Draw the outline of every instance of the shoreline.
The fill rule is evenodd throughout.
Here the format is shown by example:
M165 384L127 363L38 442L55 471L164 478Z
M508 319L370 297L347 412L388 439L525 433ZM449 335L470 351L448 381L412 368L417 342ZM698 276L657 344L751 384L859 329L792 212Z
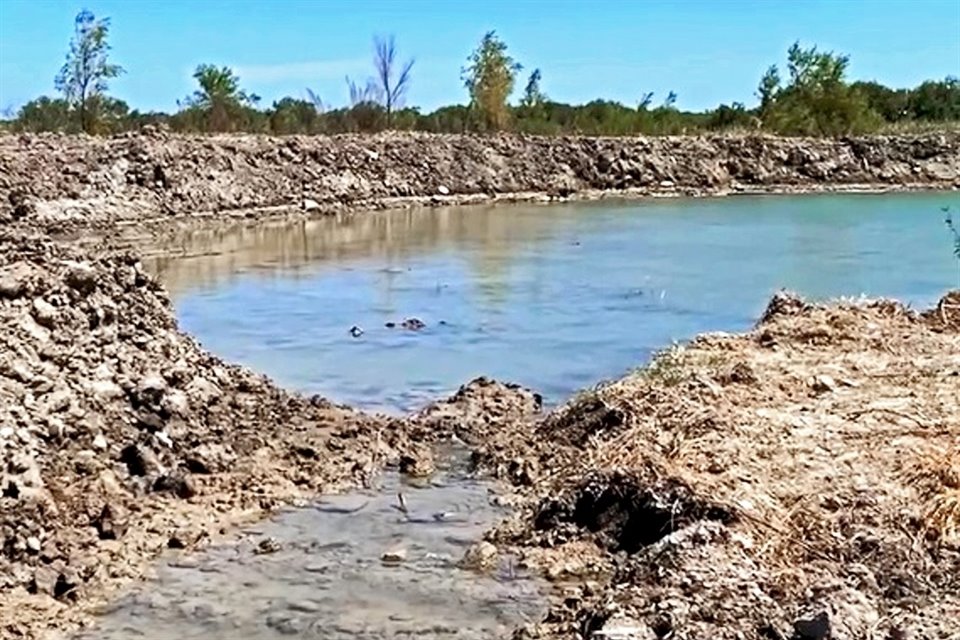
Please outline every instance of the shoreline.
M156 201L145 200L141 185L95 184L106 194L77 199L80 213L104 209L90 218L31 193L21 220L0 224L0 317L9 328L0 352L0 394L9 431L2 432L3 530L9 545L1 594L0 638L34 637L36 633L66 631L90 620L91 610L143 575L157 555L168 547L198 548L229 534L234 523L269 517L277 507L324 492L367 482L384 465L396 466L402 456L429 459L429 447L455 433L478 450L478 463L519 486L549 488L540 471L572 473L567 461L546 455L526 439L531 429L563 420L579 397L543 416L534 393L486 381L475 381L417 414L399 418L373 415L284 391L267 378L208 354L178 328L166 291L140 269L137 259L117 239L101 238L90 247L58 236L64 233L132 229L148 234L169 232L172 222L218 225L226 221L275 222L290 206L259 210L265 217L219 209L208 216L161 214ZM867 193L930 189L928 183L754 185L751 191L683 192L675 186L611 190L578 189L562 197L545 191L494 195L494 203L521 197L543 203L573 200L848 192ZM394 207L400 200L414 207L492 203L486 194L437 194L325 203L294 218L325 215L324 206L354 213ZM945 163L953 167L953 178L932 185L955 191L960 183L960 137ZM18 186L0 182L4 214L16 206ZM483 427L490 423L501 425L490 450L483 441ZM399 136L420 145L458 137ZM499 538L522 549L529 535L522 533ZM569 429L586 420L588 430L593 418L586 414L567 424ZM561 459L568 435L556 433ZM493 139L508 150L518 138ZM127 136L120 143L141 144L144 137ZM388 146L396 136L373 137ZM103 168L97 160L87 178ZM44 180L44 168L29 180ZM840 303L807 312L841 307ZM161 150L169 138L158 137Z

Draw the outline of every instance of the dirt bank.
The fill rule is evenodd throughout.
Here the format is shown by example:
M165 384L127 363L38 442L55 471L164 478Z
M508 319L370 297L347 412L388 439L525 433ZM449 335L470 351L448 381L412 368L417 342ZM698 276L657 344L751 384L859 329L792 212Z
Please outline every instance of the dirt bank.
M841 140L730 136L638 138L479 136L388 133L372 136L294 137L173 135L154 130L108 138L49 135L0 135L0 220L20 219L55 231L72 226L242 212L252 213L258 209L308 209L312 213L435 202L469 202L505 196L527 198L562 197L603 193L657 194L662 193L708 194L747 191L802 191L844 188L950 188L960 186L960 134L850 138Z
M520 632L517 637L851 639L960 638L960 292L955 292L922 315L889 301L815 306L789 295L776 296L756 329L744 335L705 335L661 355L647 368L574 398L569 404L540 419L509 422L483 435L477 461L518 485L528 504L518 517L490 535L499 544L521 548L529 563L542 567L563 591L547 619Z
M0 638L36 638L42 630L70 628L87 620L88 609L127 581L137 578L162 549L206 544L230 524L246 518L259 518L289 500L374 481L381 465L419 458L422 452L406 436L407 423L368 416L317 398L306 398L282 391L262 376L218 360L178 330L170 304L162 288L141 270L135 257L107 250L83 252L53 242L44 236L0 232L0 461ZM432 434L421 430L417 437L428 442Z

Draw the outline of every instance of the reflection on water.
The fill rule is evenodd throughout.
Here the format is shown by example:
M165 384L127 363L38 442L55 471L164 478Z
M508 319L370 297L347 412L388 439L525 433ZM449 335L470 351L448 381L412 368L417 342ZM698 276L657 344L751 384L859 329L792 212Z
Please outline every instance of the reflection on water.
M750 325L774 290L787 287L813 297L866 294L893 296L918 305L931 304L957 277L939 207L960 204L956 192L894 195L825 195L481 207L378 213L289 224L227 228L184 235L175 243L182 256L153 260L148 264L171 289L183 326L216 353L268 373L286 385L370 408L407 411L477 375L490 375L535 387L554 402L600 379L616 376L646 360L653 351L703 331L740 330ZM428 326L416 333L383 326L415 315ZM358 339L348 333L355 324L365 331Z
M219 546L197 555L169 559L159 567L156 578L112 604L92 630L76 636L76 640L268 640L288 637L361 640L475 638L505 637L514 626L542 617L543 597L539 583L514 569L510 558L502 558L491 574L479 574L456 566L469 545L504 514L492 506L484 486L453 471L440 476L428 487L402 486L396 474L389 474L382 491L332 496L314 508L292 510L247 532L252 535L239 544ZM269 537L280 542L278 552L257 555L257 544ZM383 564L382 553L402 550L406 556L401 563ZM409 512L406 516L395 509L397 491L403 491Z

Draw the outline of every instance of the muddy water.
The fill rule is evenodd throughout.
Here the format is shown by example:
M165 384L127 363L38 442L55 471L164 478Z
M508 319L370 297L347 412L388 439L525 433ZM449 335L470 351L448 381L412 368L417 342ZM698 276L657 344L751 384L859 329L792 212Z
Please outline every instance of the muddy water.
M413 409L479 374L523 383L542 392L551 403L601 379L617 376L646 360L653 351L706 330L741 330L751 325L772 293L783 286L817 298L864 294L892 296L920 306L934 302L958 277L940 207L960 204L958 193L927 194L790 196L447 209L362 215L346 220L329 219L280 226L238 227L183 236L172 247L183 256L149 263L171 289L182 324L214 352L266 372L287 386L368 408L398 411ZM417 333L384 327L414 315L428 326ZM349 334L353 325L365 332L357 338Z
M312 507L293 510L247 531L239 543L215 547L199 554L167 557L157 569L155 579L109 606L96 626L73 640L268 640L274 638L375 639L400 638L436 639L501 637L517 624L537 619L543 612L540 585L503 557L489 574L457 567L465 551L504 511L492 505L488 488L458 473L454 465L425 483L405 484L394 474L386 475L377 491L328 497ZM401 563L385 563L381 554L401 550L407 556ZM407 512L399 511L397 493L402 493Z

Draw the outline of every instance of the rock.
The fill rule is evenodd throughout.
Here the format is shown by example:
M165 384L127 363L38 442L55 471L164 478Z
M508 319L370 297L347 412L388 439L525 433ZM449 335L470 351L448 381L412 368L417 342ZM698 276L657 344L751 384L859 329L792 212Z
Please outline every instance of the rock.
M660 636L649 627L621 614L612 617L604 623L602 628L592 633L590 637L596 640L657 640Z
M59 576L59 572L55 569L49 566L40 566L34 572L29 583L27 585L27 591L32 594L44 594L53 597Z
M143 396L160 398L158 397L167 389L167 384L163 377L155 373L146 376L141 379L138 385L138 392Z
M41 542L39 538L35 536L31 536L26 539L26 547L29 552L34 554L38 554L41 549Z
M794 623L794 633L791 640L829 640L831 637L831 627L829 615L825 612L821 612L813 617L797 619Z
M422 320L414 317L406 319L401 323L401 327L405 329L413 331L417 331L421 330L427 326Z
M68 285L84 294L91 294L97 287L97 281L96 272L90 264L83 262L67 262L68 270L65 279Z
M811 385L814 391L818 393L835 392L838 388L836 381L831 376L825 375L816 375L813 379Z
M495 565L498 553L497 547L488 541L480 541L467 549L461 562L461 566L476 570L485 570L490 568Z
M113 507L109 503L104 505L98 516L94 520L92 524L97 531L99 539L104 540L115 540L122 536L126 529L127 525L126 521L118 507Z
M282 549L281 543L273 537L266 537L259 542L257 547L254 553L261 554L270 554L278 552Z
M88 387L93 396L98 400L102 402L107 402L121 397L125 394L120 386L109 380L95 380L88 383Z
M120 461L126 465L131 476L139 477L155 475L160 472L161 466L155 453L147 448L133 444L125 447L121 452L120 457Z
M382 563L390 565L399 564L403 562L407 559L407 552L405 548L397 547L386 551L381 554L381 559Z
M189 415L189 400L186 393L178 389L170 389L163 397L160 403L161 409L170 415L185 416Z
M92 442L93 448L102 451L106 450L108 446L107 440L102 433L98 433L94 438Z
M29 289L29 279L33 271L30 266L22 262L18 262L8 266L0 267L0 298L16 299L28 293Z
M30 196L26 191L19 189L12 189L8 195L8 201L12 208L12 216L14 220L20 220L25 218L35 212L36 208Z
M435 471L435 467L432 455L428 448L424 447L415 451L402 454L399 459L399 469L400 473L414 477L426 477L430 475Z
M221 396L222 392L219 386L203 377L197 376L186 386L186 392L189 396L198 400L201 406L208 405Z
M321 209L320 204L316 201L312 199L307 198L303 200L302 207L303 211L315 211Z
M47 302L42 298L36 298L32 304L32 314L38 324L48 329L54 328L57 322L58 314L57 308Z
M156 479L153 485L153 491L158 492L167 492L172 493L182 499L189 499L197 494L197 490L195 484L188 476L177 473L162 475Z

